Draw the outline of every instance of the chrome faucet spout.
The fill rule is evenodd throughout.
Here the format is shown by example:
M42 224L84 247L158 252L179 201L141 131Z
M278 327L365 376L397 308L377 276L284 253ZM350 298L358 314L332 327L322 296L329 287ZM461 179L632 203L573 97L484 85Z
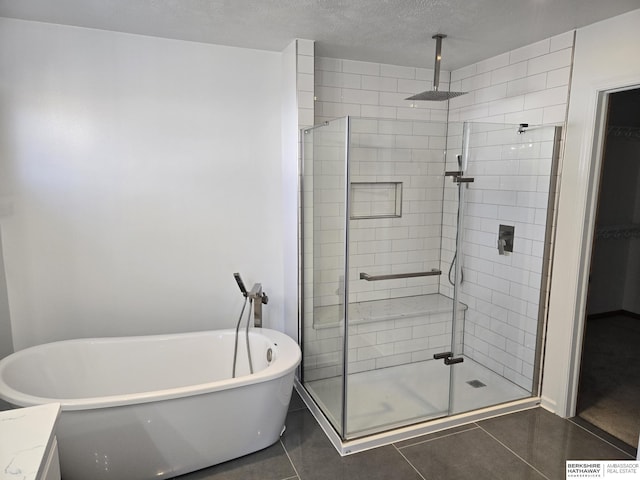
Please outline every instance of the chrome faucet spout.
M255 283L252 288L248 293L249 297L255 299L261 296L262 294L262 287L261 283Z

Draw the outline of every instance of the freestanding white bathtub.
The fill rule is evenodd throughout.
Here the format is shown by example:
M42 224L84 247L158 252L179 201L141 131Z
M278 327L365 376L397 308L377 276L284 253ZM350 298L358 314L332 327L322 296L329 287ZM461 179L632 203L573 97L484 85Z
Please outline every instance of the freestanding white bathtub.
M270 329L251 329L250 345L254 374L249 373L244 331L239 336L236 378L232 378L234 330L151 336L70 340L46 344L21 350L0 361L0 398L17 406L29 406L53 402L59 402L63 408L56 428L63 480L138 479L168 478L226 461L264 448L277 441L283 430L292 390L295 371L301 357L299 346L285 334Z

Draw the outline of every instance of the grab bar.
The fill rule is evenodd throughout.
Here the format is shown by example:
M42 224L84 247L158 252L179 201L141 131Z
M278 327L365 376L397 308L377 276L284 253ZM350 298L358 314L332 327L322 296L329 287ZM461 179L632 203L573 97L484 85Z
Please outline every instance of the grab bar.
M441 270L433 268L429 271L421 272L404 273L396 274L372 275L364 272L360 272L359 278L363 280L370 281L386 280L391 279L410 278L415 277L430 276L441 275Z

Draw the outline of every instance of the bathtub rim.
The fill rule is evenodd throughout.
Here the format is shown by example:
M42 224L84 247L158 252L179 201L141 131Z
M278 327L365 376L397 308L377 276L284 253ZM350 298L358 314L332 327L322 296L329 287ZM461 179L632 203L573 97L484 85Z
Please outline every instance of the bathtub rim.
M73 411L97 409L156 402L191 396L213 393L277 379L294 373L301 361L301 351L299 345L287 335L271 328L250 329L250 334L262 335L277 345L275 360L267 367L257 373L205 383L152 391L96 397L72 398L45 397L27 394L19 391L6 384L3 379L3 372L11 362L46 345L96 342L101 343L117 342L118 340L153 339L162 340L206 334L236 333L234 329L223 329L181 333L108 337L80 338L51 342L26 348L13 353L0 361L0 399L20 407L25 407L51 403L59 403L62 411Z

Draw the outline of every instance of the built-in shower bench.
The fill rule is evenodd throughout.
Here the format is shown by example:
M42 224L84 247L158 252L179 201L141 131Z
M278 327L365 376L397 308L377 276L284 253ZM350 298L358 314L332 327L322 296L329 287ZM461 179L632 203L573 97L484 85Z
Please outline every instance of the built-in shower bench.
M443 295L437 293L423 295L366 301L349 304L348 325L357 325L367 323L435 315L446 313L451 314L453 307L453 300ZM331 328L340 326L343 318L344 305L328 305L314 308L313 323L315 329ZM459 303L459 309L466 310L466 305Z
M434 353L451 350L453 300L439 293L353 303L349 305L348 332L348 372L356 373L432 359ZM342 305L314 307L313 328L306 331L305 347L306 377L309 381L333 377L341 374L344 329ZM461 315L467 309L466 305L458 304Z

